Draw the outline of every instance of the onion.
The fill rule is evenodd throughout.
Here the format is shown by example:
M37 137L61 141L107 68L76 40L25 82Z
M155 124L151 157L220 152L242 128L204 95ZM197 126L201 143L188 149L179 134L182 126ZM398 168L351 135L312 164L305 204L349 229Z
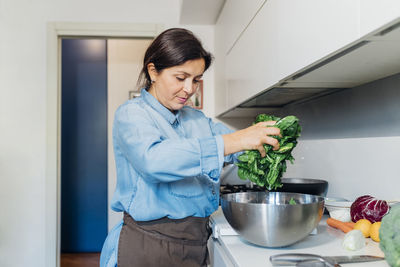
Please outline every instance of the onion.
M364 236L360 230L350 230L345 236L343 240L342 246L346 249L349 250L358 250L364 247L366 242L366 240Z
M387 202L383 200L380 200L372 196L368 195L363 195L365 196L358 197L352 204L350 209L350 213L352 221L356 222L361 219L367 219L372 223L381 221L383 217L389 212L389 206Z

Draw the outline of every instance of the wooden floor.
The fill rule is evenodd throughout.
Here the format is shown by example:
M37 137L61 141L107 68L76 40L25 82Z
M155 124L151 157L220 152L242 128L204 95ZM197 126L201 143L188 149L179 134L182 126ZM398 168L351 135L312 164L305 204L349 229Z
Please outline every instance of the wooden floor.
M62 253L61 256L61 267L99 267L100 261L100 253Z

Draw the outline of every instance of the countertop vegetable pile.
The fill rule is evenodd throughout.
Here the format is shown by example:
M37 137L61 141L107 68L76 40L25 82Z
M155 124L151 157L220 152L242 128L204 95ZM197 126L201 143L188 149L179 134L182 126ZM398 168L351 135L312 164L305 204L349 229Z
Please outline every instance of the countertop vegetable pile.
M343 241L343 247L350 250L358 250L365 246L366 242L366 238L370 237L374 242L380 242L380 247L384 253L386 259L390 266L395 267L400 267L400 203L394 204L391 208L386 200L381 200L369 195L364 195L357 198L351 205L350 210L352 222L348 222L337 220L331 217L326 220L328 226L342 230L346 234Z
M266 152L266 156L262 158L258 150L248 150L238 157L239 162L237 163L238 169L238 176L245 181L247 179L257 184L258 186L265 187L269 190L274 190L282 186L280 179L286 170L286 160L289 160L292 164L294 159L291 153L297 142L297 138L300 136L301 128L298 122L298 118L294 116L288 116L281 119L281 118L272 115L260 114L256 117L254 124L264 121L278 121L272 126L281 129L281 136L272 136L279 141L280 148L278 150L274 151L270 145L265 144L264 148Z

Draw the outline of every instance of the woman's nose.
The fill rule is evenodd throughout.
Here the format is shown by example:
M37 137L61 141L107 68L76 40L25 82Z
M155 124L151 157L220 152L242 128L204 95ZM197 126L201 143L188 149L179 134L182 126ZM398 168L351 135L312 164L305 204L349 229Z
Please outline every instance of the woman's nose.
M186 79L184 85L184 91L188 93L188 94L192 93L193 89L193 83L190 79Z

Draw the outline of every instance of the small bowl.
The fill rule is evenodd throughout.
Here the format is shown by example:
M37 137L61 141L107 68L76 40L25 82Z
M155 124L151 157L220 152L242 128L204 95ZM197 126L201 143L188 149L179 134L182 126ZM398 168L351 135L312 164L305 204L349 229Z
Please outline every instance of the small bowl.
M326 197L324 198L326 202L338 202L349 201L348 199L340 197Z
M343 198L336 198L328 197L330 198L325 198L325 207L331 217L338 220L345 222L347 222L351 221L350 210L350 208L353 202Z
M327 197L329 198L325 198L325 206L329 213L330 212L335 210L344 209L349 209L350 211L350 208L353 202L343 198L331 198Z
M295 193L277 192L244 192L238 193L225 194L221 198L221 206L225 217L233 229L244 239L251 243L268 247L284 247L295 243L303 239L309 235L318 224L323 214L324 202L324 198L319 196ZM294 200L295 204L291 204Z

